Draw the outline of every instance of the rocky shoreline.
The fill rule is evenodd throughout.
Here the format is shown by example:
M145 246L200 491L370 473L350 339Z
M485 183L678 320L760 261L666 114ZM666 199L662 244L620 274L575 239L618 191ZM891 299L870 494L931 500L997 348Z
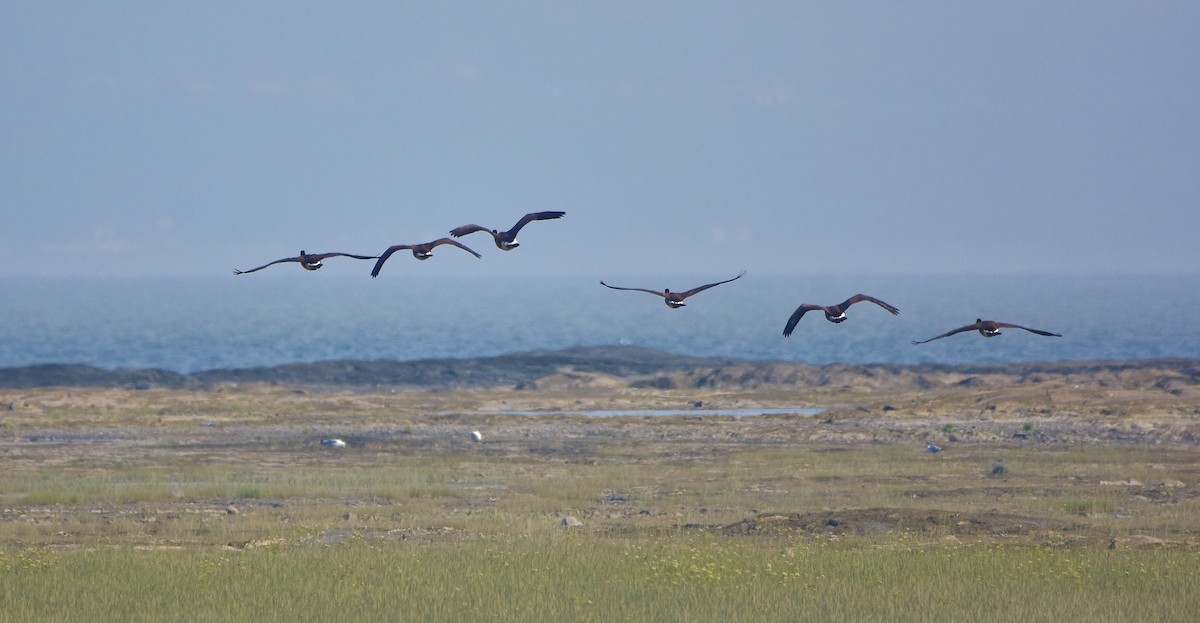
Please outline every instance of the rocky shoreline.
M748 388L781 385L814 387L858 387L865 390L915 391L954 384L969 387L990 387L1055 379L1104 387L1151 387L1178 394L1200 385L1200 359L1157 359L1114 361L1075 361L948 365L842 364L821 365L681 355L637 346L589 346L550 351L529 351L490 357L404 361L376 360L338 360L252 368L220 369L183 373L161 369L106 369L80 364L50 364L0 368L0 389L27 389L43 387L72 387L201 390L231 384L265 384L317 388L414 388L437 389L510 387L530 390L546 379L585 384L599 377L626 381L633 387L666 389L685 388Z

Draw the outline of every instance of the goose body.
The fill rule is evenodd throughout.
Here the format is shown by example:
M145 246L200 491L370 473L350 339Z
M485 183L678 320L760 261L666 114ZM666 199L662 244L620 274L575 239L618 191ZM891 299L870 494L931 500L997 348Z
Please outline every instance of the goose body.
M566 212L558 211L545 211L526 214L509 231L500 231L473 224L461 226L450 231L451 235L456 238L479 231L487 232L491 234L496 247L505 251L510 251L521 245L517 240L517 234L524 226L533 221L540 220L558 219L564 216Z
M1009 323L978 319L972 324L966 325L928 339L919 341L913 341L913 345L922 344L953 335L958 333L976 330L985 337L994 337L1001 334L1000 328L1012 328L1021 329L1038 335L1052 337L1063 337L1059 334L1050 332L1026 327L1019 325Z
M612 286L602 281L599 283L606 287L617 290L624 290L645 292L651 294L662 297L666 305L672 309L677 309L686 305L683 301L689 297L699 293L710 288L739 279L747 273L743 270L739 275L727 280L721 281L700 286L684 292L672 292L668 289L665 289L661 292L649 289Z
M251 273L279 263L295 262L300 264L301 267L309 271L315 271L323 267L323 260L333 257L341 256L364 260L377 259L378 256L367 256L336 252L317 254L308 254L302 249L297 257L292 257L279 259L249 270L244 271L235 269L233 274L237 275Z
M837 324L844 322L847 318L845 310L855 303L866 301L878 305L894 315L899 315L899 310L886 302L864 294L858 294L838 304L830 306L824 306L812 304L801 304L790 316L783 331L783 337L789 337L803 316L810 311L822 311L826 319L830 322Z
M415 258L423 261L432 257L434 248L447 244L457 247L480 259L481 255L457 241L450 238L441 238L430 242L413 245L404 244L390 246L384 253L379 256L371 272L371 277L377 277L383 265L393 253L399 250L410 250Z

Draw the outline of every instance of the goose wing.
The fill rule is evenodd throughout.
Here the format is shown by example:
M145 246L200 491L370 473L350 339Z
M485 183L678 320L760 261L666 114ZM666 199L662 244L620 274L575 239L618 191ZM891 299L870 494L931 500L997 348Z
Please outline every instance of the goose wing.
M542 212L528 213L519 220L507 233L511 236L515 237L522 228L529 223L536 220L545 220L561 218L566 214L562 211L544 211Z
M1021 329L1038 335L1056 337L1063 337L1059 334L1050 332L1026 327L1014 324L1001 322L996 322L996 326L1000 327Z
M363 260L376 259L380 256L368 256L337 252L329 252L331 253L315 254L307 256L316 260L324 260L332 257L343 256Z
M866 301L878 305L894 315L899 315L899 310L893 306L879 299L860 293L848 299L839 305L843 311L850 306L856 303Z
M787 321L783 333L783 337L789 337L803 316L810 311L824 310L822 306L811 304L802 304L794 311Z
M957 328L937 336L925 340L917 341L915 340L912 342L914 345L921 344L946 337L959 333L978 329L978 323L972 323L972 324Z
M401 250L412 249L414 245L394 245L386 249L378 258L371 272L371 277L377 277L383 265L394 252Z
M276 260L255 268L245 271L234 269L234 274L237 275L255 272L276 264L288 262L297 262L301 261L301 257L293 257L289 258L284 258Z
M600 284L608 288L618 290L636 291L649 293L660 297L665 296L663 292L642 288L619 287L610 285L600 280Z
M473 255L477 258L481 258L481 255L468 247L451 238L441 238L430 243L429 244L431 248L447 244L457 247Z
M733 278L709 284L703 285L681 293L678 293L681 299L686 298L713 287L739 279L747 273L743 271Z
M469 224L452 229L449 233L455 237L459 237L479 231L484 231L490 233L492 233L490 229L476 224Z

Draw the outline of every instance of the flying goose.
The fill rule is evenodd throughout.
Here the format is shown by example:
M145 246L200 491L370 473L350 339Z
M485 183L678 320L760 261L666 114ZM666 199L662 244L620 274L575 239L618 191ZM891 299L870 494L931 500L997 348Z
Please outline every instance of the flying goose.
M975 323L958 328L928 339L920 341L912 341L914 345L921 344L963 332L974 330L978 330L980 334L986 337L994 337L1001 334L1000 328L1013 328L1022 329L1042 336L1063 337L1059 334L1030 328L1014 324L994 321L977 319Z
M450 234L457 238L478 231L484 231L491 234L497 248L506 251L514 249L520 245L516 238L519 231L531 221L540 220L557 219L564 216L566 212L558 211L545 211L526 214L510 230L503 232L474 224L465 225L451 230Z
M685 306L684 299L699 293L709 288L736 280L747 274L743 270L739 275L731 279L726 280L697 287L687 291L675 293L666 288L661 292L649 289L620 287L612 286L602 281L599 284L612 289L638 291L647 293L663 297L665 303L669 308L676 309Z
M789 337L802 317L809 311L822 311L829 322L836 323L844 322L847 318L845 312L847 308L856 303L866 301L874 303L882 307L894 315L899 315L899 310L893 306L876 298L862 294L856 295L839 304L831 306L824 306L812 304L802 304L790 316L783 331L783 337Z
M342 256L365 260L372 259L377 259L378 256L363 256L337 252L318 254L308 254L302 249L297 257L284 258L270 262L259 267L244 271L236 269L234 271L235 275L245 274L254 272L275 264L289 262L298 262L305 270L314 271L323 267L322 261L331 257Z
M400 250L411 250L414 257L419 260L426 260L432 257L432 250L438 246L445 244L449 244L459 248L473 255L477 258L481 258L480 254L460 243L449 238L441 238L430 242L414 245L394 245L389 247L384 253L380 255L371 272L371 277L377 277L383 265L394 252Z

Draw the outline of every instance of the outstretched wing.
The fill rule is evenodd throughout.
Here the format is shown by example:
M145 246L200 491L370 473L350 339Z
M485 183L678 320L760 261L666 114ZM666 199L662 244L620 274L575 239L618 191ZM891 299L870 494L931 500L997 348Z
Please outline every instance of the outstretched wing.
M332 252L328 253L310 255L307 257L317 260L323 260L331 257L342 256L363 260L376 259L380 256L367 256L336 252Z
M996 326L1002 327L1022 329L1038 335L1056 337L1063 337L1059 334L1030 328L1014 324L999 322Z
M491 230L482 226L475 224L470 224L462 226L450 230L450 234L455 237L459 237L479 231L483 231L491 233Z
M812 304L802 304L795 310L788 320L783 331L783 337L789 337L803 316L809 311L815 311L824 309L821 306Z
M853 304L865 301L874 303L895 315L899 315L899 310L893 306L883 301L870 296L859 293L840 304L843 311Z
M912 341L913 345L921 344L953 335L959 333L967 331L975 330L979 327L974 323L947 332L937 336L921 341Z
M600 280L600 284L611 289L620 290L635 291L644 292L658 296L662 297L665 294L662 292L641 288L636 288L622 287L612 286Z
M289 258L285 258L273 261L258 267L249 270L243 271L234 268L234 274L237 275L255 272L276 264L288 262L298 262L302 259L299 257L293 257Z
M529 213L522 217L507 233L511 236L515 237L520 230L522 228L530 222L537 220L545 220L561 218L566 213L561 211L542 211L544 212Z
M481 255L457 241L450 238L441 238L430 243L432 247L436 247L441 245L448 244L459 248L473 255L477 258L481 258Z
M413 245L393 245L379 256L371 272L371 277L377 277L383 265L393 253L399 250L411 249Z
M730 279L697 287L679 294L680 298L686 298L713 287L739 279L747 273L743 271L735 277Z

